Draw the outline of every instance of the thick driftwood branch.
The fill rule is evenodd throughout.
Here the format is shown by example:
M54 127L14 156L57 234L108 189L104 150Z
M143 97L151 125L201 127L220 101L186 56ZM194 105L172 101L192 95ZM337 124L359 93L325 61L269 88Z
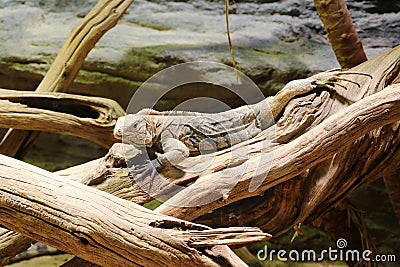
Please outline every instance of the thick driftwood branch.
M253 156L246 162L247 166L242 165L216 173L207 175L196 181L194 185L180 192L169 200L168 204L164 204L155 210L161 213L167 214L191 220L207 212L245 198L256 196L270 188L303 173L306 169L310 169L319 163L334 156L340 147L346 147L370 131L374 129L400 120L400 84L390 86L383 91L375 94L357 102L339 113L330 117L320 124L295 140L276 149L273 161L263 160L261 156ZM199 199L210 199L210 191L220 196L218 200L199 207ZM228 177L235 179L237 183L227 194L226 189L226 181ZM252 192L249 189L253 179L259 179L263 180L260 186Z
M244 199L226 207L229 199L221 199L217 206L223 206L217 214L202 216L212 226L222 225L256 225L265 231L277 235L288 230L294 225L307 219L311 221L337 203L352 191L366 183L378 178L390 168L395 168L398 161L397 153L399 141L398 133L398 123L391 124L381 128L377 127L384 124L379 114L373 114L377 120L375 123L377 128L353 143L349 142L347 147L332 144L332 156L311 169L306 168L298 170L299 175L290 174L293 179L274 187L270 190L260 193L264 196L257 196L247 200L255 210L259 211L255 217L251 209L241 209L237 207L248 207ZM347 83L348 91L339 90L334 94L329 94L325 92L315 93L292 100L286 108L284 113L277 123L276 129L267 129L263 135L248 142L245 150L250 155L259 155L264 151L272 150L274 143L287 148L285 158L291 157L295 151L291 151L293 140L298 141L299 136L308 136L311 140L319 137L308 134L311 129L318 125L331 114L337 113L346 108L346 99L355 101L383 89L388 84L399 82L400 52L400 46L374 59L357 66L356 70L370 73L375 78L371 81L362 77L350 77L362 84L361 88ZM247 155L240 158L233 158L229 156L230 151L224 151L218 154L209 169L216 171L229 167L229 161L234 166L245 162ZM190 220L202 213L197 206L195 214L191 214L191 208L184 208L173 211L166 205L159 207L159 211L170 213L177 217ZM205 188L189 188L185 191L191 196L196 195L201 198L201 193ZM236 183L230 180L229 168L227 169L225 183L233 185ZM248 183L241 193L250 196L256 194L247 192ZM243 144L240 144L232 149L238 152ZM294 167L283 159L289 170ZM231 191L226 196L231 197L237 195ZM327 158L325 151L321 151L321 157ZM272 140L267 144L262 144L262 140ZM215 207L207 207L203 212L209 211ZM290 196L289 201L280 195ZM211 193L217 188L214 183ZM185 198L183 207L188 203ZM338 116L338 123L343 119ZM187 179L194 174L186 175ZM263 145L265 150L259 150ZM377 146L386 149L376 149ZM281 207L276 210L272 207ZM371 142L376 145L371 147ZM392 148L386 148L390 144ZM203 176L198 180L206 178ZM232 218L227 220L222 218Z
M285 231L297 222L301 222L308 218L311 220L336 203L348 193L362 185L377 178L377 174L382 175L389 166L394 166L400 161L396 154L398 140L388 141L395 136L397 124L393 124L370 132L360 140L345 147L341 146L334 158L322 163L311 169L304 170L303 174L299 175L264 192L264 195L238 201L231 205L225 207L226 203L222 203L223 208L219 209L220 213L214 213L211 220L205 220L212 225L257 225L266 231L278 234ZM283 145L291 141L319 123L331 113L336 113L346 106L340 102L346 95L346 98L356 100L380 90L386 85L398 81L399 53L400 49L396 48L382 56L363 65L358 70L371 73L374 77L372 82L359 80L360 84L365 84L362 88L348 86L348 91L339 91L330 100L328 92L315 93L294 100L288 105L284 114L277 124L276 133L273 129L269 129L260 136L246 143L239 144L231 149L217 152L215 160L209 168L209 172L217 172L232 165L239 165L245 162L248 158L261 153L260 144L266 140L271 140L264 151L268 151L269 146L274 142ZM130 194L131 199L144 203L151 199L138 187L133 191L117 186L120 177L129 184L131 178L127 169L123 167L124 150L117 146L110 150L110 157L108 161L98 163L97 171L86 177L85 183L98 187L108 188L114 184L115 193ZM202 180L205 176L200 173L186 173L183 177L173 180L174 176L168 171L163 174L176 184L186 184L200 175ZM344 150L350 150L352 156L360 154L360 167L355 168L337 159L341 158L346 162L354 163L354 159L350 159L342 156ZM390 150L386 149L379 154L366 150L371 142L379 146L393 144L394 149ZM168 186L160 186L155 183L152 188L158 192L152 192L156 196L168 190ZM207 159L207 154L189 159L194 164ZM178 217L185 218L187 209L182 207L182 212L173 215ZM254 214L252 210L259 211L256 216L246 216L245 210ZM71 174L75 179L79 179L79 171ZM231 177L227 177L225 182L232 184ZM241 151L247 151L250 155L242 155ZM236 156L231 158L230 151ZM318 185L330 186L318 188ZM316 197L323 194L324 198ZM339 166L331 169L330 166ZM341 169L347 172L341 173ZM304 183L307 178L309 182ZM232 206L237 205L238 209Z
M148 202L153 199L135 183L132 183L132 177L127 169L117 167L124 159L123 153L130 151L131 156L141 152L132 147L120 143L116 143L105 157L101 159L94 160L90 162L55 172L60 177L82 183L112 194L124 199L127 199L136 203L143 204ZM29 238L5 229L5 234L0 236L0 264L6 264L11 257L25 250L30 244L36 242ZM244 266L244 263L226 246L215 246L208 252L212 255L223 260L233 266ZM77 262L82 263L83 260L74 258L70 263L66 263L65 266L76 266Z
M96 143L108 148L116 142L112 134L115 123L118 117L122 116L126 113L117 102L109 99L97 97L91 97L59 93L40 93L6 90L0 89L0 128L10 128L28 130L45 131L49 131L61 134L67 134L80 137Z
M192 247L192 243L197 247L207 247L217 244L238 244L268 239L269 235L253 228L218 229L213 230L205 226L183 221L156 213L130 202L69 180L64 180L53 174L30 165L4 156L0 156L0 179L2 185L0 191L0 202L1 210L0 223L8 228L64 251L71 253L102 266L124 266L151 265L174 266L178 265L191 266L199 265L206 266L219 266L215 262Z
M138 204L144 204L154 199L150 196L137 184L132 182L133 177L127 168L120 168L125 165L125 156L128 154L133 157L143 152L125 144L115 143L110 149L108 154L103 158L98 159L79 165L55 172L60 177L78 182L106 192ZM7 264L10 258L23 251L32 243L36 242L35 241L20 234L4 229L4 234L0 235L0 264ZM224 257L230 257L231 251L222 250L228 254Z
M55 172L60 177L88 185L111 194L138 204L145 204L153 199L135 183L132 183L132 177L126 168L119 168L118 166L124 159L124 154L130 149L130 155L134 156L135 154L140 153L140 151L120 143L116 143L109 151L109 153L103 158L98 159L79 165ZM0 235L0 265L7 264L12 257L25 250L35 241L22 235L9 230L0 228L2 232Z
M133 0L100 0L92 10L87 14L83 20L71 33L66 41L61 48L49 70L35 91L39 92L66 92L72 83L81 67L85 58L101 37L109 30L114 27L126 10L133 2ZM39 132L32 131L14 130L10 129L7 135L5 136L0 144L0 153L6 155L19 158L22 158L26 151L38 136Z
M55 172L60 177L88 185L90 183L92 187L134 202L138 204L143 204L149 202L152 198L140 189L136 184L132 183L132 177L129 176L129 171L125 169L115 168L113 166L115 160L117 151L124 151L122 145L117 143L110 150L109 154L102 158L98 159L79 165ZM35 241L22 235L6 229L0 229L3 232L0 236L0 265L8 264L9 260L14 256L26 250Z

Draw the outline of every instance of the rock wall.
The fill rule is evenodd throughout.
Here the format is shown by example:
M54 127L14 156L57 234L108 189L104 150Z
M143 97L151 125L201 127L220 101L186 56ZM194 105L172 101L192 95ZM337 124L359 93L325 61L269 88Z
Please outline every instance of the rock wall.
M120 102L125 108L130 97L141 83L155 73L169 66L187 61L210 60L231 65L231 61L226 33L223 1L156 1L136 0L117 26L106 34L89 55L80 73L71 89L73 93L110 97ZM315 11L312 2L304 0L288 0L269 3L265 1L238 1L230 6L230 17L231 31L235 55L239 69L253 79L266 95L274 94L278 90L289 80L306 76L313 72L339 67L325 36L323 27ZM34 90L48 69L56 54L71 30L95 4L96 0L84 1L44 1L38 0L12 1L0 0L0 88ZM400 17L395 4L392 8L398 12L380 13L374 9L380 3L361 1L347 1L355 24L370 58L400 43L397 37L400 27ZM164 99L162 108L168 108L184 97L185 91L174 94L174 99ZM235 97L223 95L224 101L232 105L237 104ZM214 88L196 88L206 97Z

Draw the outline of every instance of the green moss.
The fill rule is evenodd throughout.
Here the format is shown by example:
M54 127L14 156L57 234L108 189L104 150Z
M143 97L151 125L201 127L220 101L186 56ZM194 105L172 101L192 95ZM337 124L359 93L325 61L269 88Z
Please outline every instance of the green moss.
M136 19L133 23L137 25L142 27L151 29L159 31L164 31L173 30L173 28L172 27L168 27L163 24L162 24L158 22L154 22L151 24L147 23L137 20Z
M105 73L98 72L96 71L91 71L82 69L79 71L79 75L75 78L75 83L90 84L90 85L95 86L95 84L101 83L118 84L124 84L128 87L130 87L134 86L139 87L141 84L141 82L129 80L129 79L122 77L115 76Z
M163 203L164 202L162 202L158 200L154 200L152 201L147 203L143 205L145 207L149 209L153 210L155 209Z

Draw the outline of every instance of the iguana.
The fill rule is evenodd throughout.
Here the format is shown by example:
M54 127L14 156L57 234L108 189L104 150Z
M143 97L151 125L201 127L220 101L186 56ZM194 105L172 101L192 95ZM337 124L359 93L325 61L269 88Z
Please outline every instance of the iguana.
M340 76L350 74L371 76L364 73L334 70L317 74L308 78L291 81L273 97L269 97L255 104L242 106L238 108L214 114L180 111L169 111L161 112L150 109L144 109L135 114L129 114L118 119L114 131L114 136L126 143L139 147L155 148L163 152L154 159L141 166L135 166L133 172L138 174L135 179L140 179L150 176L152 181L154 177L167 163L176 164L182 161L190 155L195 155L201 153L207 153L226 148L255 136L265 129L271 126L287 104L292 98L309 92L317 88L326 88L334 91L334 84L345 87L338 82L346 81L358 84L358 83Z

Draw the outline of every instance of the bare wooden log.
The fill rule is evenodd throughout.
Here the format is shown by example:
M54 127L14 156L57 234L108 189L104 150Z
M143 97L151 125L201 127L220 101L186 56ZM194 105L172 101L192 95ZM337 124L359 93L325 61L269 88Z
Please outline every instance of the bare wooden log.
M63 170L54 173L60 177L78 182L106 192L141 205L154 199L144 191L138 184L133 182L134 178L126 167L125 156L134 157L142 152L129 145L117 143L110 148L108 153L105 157ZM0 235L0 259L4 259L1 263L5 264L8 263L8 259L25 250L27 246L35 241L22 235L3 229L11 236ZM226 257L233 252L222 250L226 253ZM20 246L20 241L23 241L24 246ZM168 188L164 188L163 192Z
M260 143L273 136L275 139L270 142L286 143L299 136L313 126L319 124L322 119L326 117L329 111L336 112L345 106L341 103L334 105L327 103L329 94L323 92L320 94L312 94L298 99L294 99L287 107L285 113L278 123L278 128L277 136L272 135L268 136L272 131L266 131L263 135L248 142L240 144L226 151L219 151L213 164L210 168L210 172L217 171L226 167L231 163L235 166L246 161L247 157L240 157L230 158L229 153L233 150L235 155L240 155L241 148L245 147L250 156L255 155L260 155ZM291 180L285 190L289 196L293 193L291 200L284 206L292 209L285 208L285 212L281 213L272 211L268 214L260 214L263 218L264 225L262 225L263 229L273 229L272 233L279 233L283 232L299 221L304 221L310 214L315 213L318 217L322 210L325 211L341 197L338 193L340 188L331 188L327 192L323 187L320 191L315 191L311 185L323 183L317 181L306 183L307 187L301 182L302 195L292 186L299 186ZM398 55L399 49L394 49L382 57L370 62L371 67L370 69L375 78L369 86L365 86L360 89L352 90L350 86L348 92L356 92L353 94L346 93L348 98L356 100L381 89L386 85L396 81L396 68L393 66L398 66L399 57ZM346 185L346 188L352 187L354 189L369 181L371 181L376 173L382 174L382 167L393 166L397 166L393 163L400 162L397 158L392 156L397 153L394 151L383 158L378 156L375 158L383 161L381 165L377 165L371 159L369 165L378 166L377 170L372 172L360 182ZM307 195L311 197L317 192L326 196L325 199L320 199L319 202L304 205L301 209L299 208ZM110 175L103 175L101 179L97 179L98 185L100 185L106 181L110 184L118 184L118 175L114 176ZM177 183L184 184L201 174L199 173L191 173L173 182ZM106 172L99 172L100 174L108 172L107 169L112 173L117 168L112 168L113 163L107 167L105 163L98 166ZM274 206L281 207L282 202L276 197L270 197L270 206ZM297 180L302 177L302 181L312 172L306 169L303 175L293 178ZM197 160L201 162L205 156L200 156L191 159L195 165ZM373 142L385 144L387 139L385 136L382 140L377 139ZM249 215L247 216L250 220L246 221L252 225L256 225L257 218L252 221ZM273 195L279 195L282 191L274 188ZM296 116L292 114L295 110L297 112L301 111L302 116ZM384 134L371 132L371 133L378 138ZM96 181L96 175L89 177L88 181L92 180ZM348 173L345 173L347 181L355 181L348 178ZM318 164L325 166L332 166L332 162L327 164ZM349 149L353 148L355 144L350 144ZM392 131L387 131L389 138ZM365 151L360 150L359 153L365 154ZM329 192L334 192L335 195L330 195ZM327 171L318 171L318 173L323 173ZM144 191L137 191L140 195ZM265 194L272 193L268 190ZM345 165L343 169L349 169ZM396 144L395 140L390 143ZM333 164L340 164L337 161ZM175 216L182 216L183 213ZM238 222L243 224L243 220ZM333 95L337 98L340 96ZM352 175L356 176L357 172ZM312 108L308 108L311 104ZM333 175L331 170L329 173ZM257 205L253 207L257 209ZM340 168L335 168L336 171ZM243 211L238 210L239 213ZM312 215L310 218L312 222ZM364 69L358 69L364 71Z
M219 266L214 261L190 246L192 241L196 246L207 247L217 244L241 243L245 241L264 240L270 236L254 229L235 229L231 234L227 229L213 230L205 226L184 221L158 214L135 204L119 198L72 181L64 180L53 174L19 161L0 155L0 179L2 186L0 190L0 202L1 210L0 223L8 228L64 251L70 252L84 259L103 266L113 266L160 265L167 266L186 265ZM179 237L185 236L189 237L192 230L194 235L184 240ZM201 235L199 230L206 230L210 233L204 232ZM222 240L227 236L234 240ZM226 234L215 235L219 231Z
M269 224L265 224L263 230L271 232L275 235L285 231L297 222L302 222L311 213L315 212L316 216L327 210L332 205L338 201L341 190L345 190L349 194L348 188L356 188L375 179L374 175L382 171L389 165L395 167L396 144L399 139L391 140L396 137L396 124L386 126L385 136L382 131L372 131L367 138L362 139L364 144L357 152L361 159L365 155L371 155L367 161L360 159L360 167L367 163L370 168L354 169L353 179L349 178L349 167L345 165L356 161L343 158L344 164L335 156L335 161L330 164L330 159L322 164L318 164L319 168L305 169L294 179L303 179L315 175L315 177L311 182L301 183L302 193L297 195L291 204L284 206L294 211L282 217L283 213L270 213L264 217ZM283 115L277 123L276 133L270 129L264 132L262 137L251 140L246 148L250 157L254 155L260 155L261 151L254 144L260 146L262 140L269 139L271 143L276 143L288 147L286 155L293 155L287 145L296 138L307 136L308 132L331 114L335 114L346 107L346 100L355 101L380 90L387 85L398 81L400 54L400 46L386 53L357 67L355 70L371 73L375 78L370 82L366 83L362 77L350 77L363 85L360 89L356 85L346 84L348 91L339 90L329 98L325 91L319 94L314 93L291 101ZM230 158L226 155L218 154L210 170L224 169L228 166L227 162L236 165L243 163L245 159ZM394 149L389 154L383 150L379 153L371 153L371 151L365 151L365 145L372 141L368 138L373 138L374 144L384 146L389 139ZM182 208L183 214L177 212L173 215L188 219L193 218L187 208ZM359 141L354 144L349 143L347 153L354 156L353 146L358 146ZM272 145L264 143L264 152L273 149ZM280 197L276 197L276 202L270 204L281 207ZM313 196L317 193L324 197L315 202ZM288 165L289 168L298 167L298 163L303 163L300 157L294 166ZM328 181L332 182L328 188L318 188L318 186L325 185ZM296 183L292 183L291 191L298 192ZM340 187L345 176L348 182L344 185L346 189ZM224 198L219 204L224 207L227 203ZM333 163L336 167L334 172L329 168ZM238 144L233 150L239 150L242 144ZM357 182L361 174L363 178L362 183ZM302 203L308 198L312 201L307 204ZM320 175L323 173L329 174L329 178ZM346 147L338 146L336 152ZM366 171L370 171L368 177L364 177ZM235 182L226 180L223 182L234 184ZM379 167L374 172L374 165ZM164 212L172 212L166 208ZM160 210L167 207L166 203ZM243 186L248 189L248 184ZM274 214L280 214L279 218ZM251 222L256 223L257 219ZM379 114L374 114L379 118ZM322 153L323 158L326 153ZM222 152L229 153L227 150Z
M138 204L143 204L148 202L153 199L149 196L134 183L132 183L132 178L129 174L129 170L122 168L114 168L113 163L120 154L121 152L125 151L122 144L115 144L104 158L97 159L86 163L55 172L60 177L78 182L115 195L123 199L126 199L134 202ZM0 228L3 232L0 236L0 266L7 264L12 257L26 250L26 249L31 243L35 243L35 241L22 235L9 230ZM75 259L70 265L74 266ZM80 258L77 262L83 262Z
M85 184L112 194L124 199L127 199L136 203L143 204L148 202L153 199L136 184L132 182L133 177L130 175L128 170L124 168L117 168L123 159L125 153L130 150L129 154L133 156L141 151L136 150L131 146L117 143L112 147L107 155L103 158L56 172L58 176ZM7 264L9 258L25 250L27 245L36 242L29 238L11 231L7 230L12 237L5 240L0 235L0 259L3 259L1 264ZM245 266L243 262L226 246L214 246L209 252L217 258L222 258L224 261L233 266ZM66 263L65 266L82 266L83 260L74 258L70 263ZM25 242L26 246L19 246L21 241ZM89 264L87 261L85 264Z
M98 159L79 165L55 172L60 177L78 182L106 192L116 196L133 202L137 204L144 204L154 199L152 198L135 183L132 182L133 177L127 168L120 168L125 165L125 155L135 156L141 152L133 147L125 144L117 143L110 148L108 153L105 157ZM4 233L0 235L0 265L8 264L10 259L14 256L24 251L30 244L35 242L34 240L9 230L0 228ZM233 258L228 254L233 254L231 251L223 250L226 254L223 256ZM75 260L79 262L83 262L80 258ZM75 259L70 264L74 266Z
M91 97L59 93L39 93L8 90L0 90L0 127L28 130L45 131L49 131L61 134L67 134L80 137L96 143L108 148L117 141L112 134L115 123L118 117L122 116L126 113L117 102L109 99L97 97Z
M94 8L87 14L83 20L71 33L59 52L49 70L44 78L41 82L36 90L38 92L66 92L75 78L85 58L98 41L109 29L113 28L129 6L133 3L134 0L100 0ZM22 158L28 148L32 144L39 134L38 132L15 130L10 129L7 135L5 136L0 144L0 154L8 155L13 157Z
M334 156L340 147L345 147L375 128L400 120L400 85L391 85L383 91L361 100L342 111L330 117L320 124L295 140L276 149L273 162L265 161L259 156L254 156L247 161L247 166L240 165L229 170L207 175L196 181L194 185L180 192L169 200L168 204L164 204L155 210L161 213L191 220L207 212L245 198L257 195L278 184L297 176L321 162ZM199 199L210 199L210 191L221 196L216 201L199 206ZM252 179L263 179L261 186L250 193L249 189ZM226 192L227 176L235 178L237 183L228 193Z

